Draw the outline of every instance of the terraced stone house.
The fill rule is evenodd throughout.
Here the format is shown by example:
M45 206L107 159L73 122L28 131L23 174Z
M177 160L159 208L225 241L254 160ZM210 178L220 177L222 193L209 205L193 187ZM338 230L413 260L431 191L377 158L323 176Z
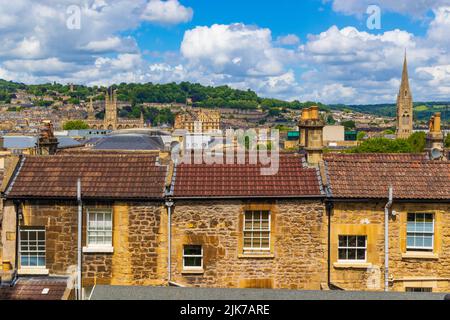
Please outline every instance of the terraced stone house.
M426 154L329 154L324 157L324 163L327 179L325 183L328 195L330 222L330 282L346 290L382 290L386 288L391 291L417 291L450 292L450 161L428 160ZM392 202L389 202L389 190L392 186Z

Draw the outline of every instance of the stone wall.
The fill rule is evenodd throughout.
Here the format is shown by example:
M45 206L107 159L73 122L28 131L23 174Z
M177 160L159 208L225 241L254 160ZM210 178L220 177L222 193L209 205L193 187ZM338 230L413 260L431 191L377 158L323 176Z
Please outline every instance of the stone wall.
M395 291L404 291L408 287L420 287L431 288L436 292L450 292L450 204L443 204L394 203L392 208L398 215L389 219L389 289ZM335 203L331 223L331 253L332 273L331 277L332 283L348 290L384 290L384 203L365 203ZM435 243L433 252L419 253L412 253L406 250L406 224L408 212L420 212L433 213L435 217ZM339 234L368 235L367 263L347 265L337 262L337 246Z
M166 246L166 225L161 223L165 221L165 214L161 215L164 209L162 203L138 202L132 203L116 202L114 203L85 203L83 208L113 208L113 253L83 253L83 279L84 285L103 284L130 285L159 285L166 282L167 251L161 251L160 247ZM64 275L73 274L76 269L77 257L77 220L78 208L76 202L58 201L28 201L23 205L24 220L21 224L27 226L46 226L46 265L51 275ZM86 246L86 210L83 210L83 246Z
M293 289L320 289L321 283L327 283L327 219L324 204L319 200L282 200L274 202L249 203L236 200L176 201L174 212L172 218L172 281L186 286L207 287L263 287ZM271 210L271 253L264 256L254 257L243 255L242 244L243 215L245 210ZM203 273L191 273L184 270L182 258L183 246L189 244L203 245L204 269Z

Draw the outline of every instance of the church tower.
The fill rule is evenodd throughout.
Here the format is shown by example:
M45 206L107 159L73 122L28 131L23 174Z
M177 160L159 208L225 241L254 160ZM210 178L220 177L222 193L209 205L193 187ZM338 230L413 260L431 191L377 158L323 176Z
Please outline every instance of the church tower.
M397 133L396 131L397 138L408 138L412 134L413 128L413 100L411 90L410 90L408 73L406 53L405 55L402 76L401 84L397 100Z
M104 127L109 130L116 130L118 121L117 116L117 101L116 90L110 89L108 89L105 96L105 108Z
M93 100L91 96L90 99L88 109L88 120L92 121L95 120L95 111L93 105Z

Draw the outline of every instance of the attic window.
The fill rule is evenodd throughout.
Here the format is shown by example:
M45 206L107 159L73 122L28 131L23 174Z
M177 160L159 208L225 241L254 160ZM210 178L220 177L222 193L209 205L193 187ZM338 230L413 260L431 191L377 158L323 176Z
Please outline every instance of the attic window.
M50 289L48 288L44 288L41 293L43 295L47 295L48 294Z

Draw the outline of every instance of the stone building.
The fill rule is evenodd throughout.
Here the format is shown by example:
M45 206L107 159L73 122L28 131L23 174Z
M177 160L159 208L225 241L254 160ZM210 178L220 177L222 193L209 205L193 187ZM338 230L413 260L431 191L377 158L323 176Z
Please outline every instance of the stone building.
M408 138L413 132L413 99L412 94L409 83L407 59L405 54L402 76L401 83L397 99L397 133L396 131L397 138Z
M321 289L321 284L326 286L327 220L324 203L324 194L320 184L318 171L313 168L308 168L304 156L292 154L284 154L280 156L278 174L270 176L260 176L261 165L243 164L226 165L180 164L175 168L172 192L170 196L175 204L171 217L172 232L171 269L171 280L176 283L187 286L245 288Z
M450 292L450 161L430 161L425 154L326 154L324 158L324 165L327 178L325 183L328 194L330 223L330 282L345 290L377 290ZM385 250L385 213L387 209L388 219L388 251ZM389 202L389 187L393 190L393 203ZM388 257L384 259L387 251Z
M191 108L181 112L176 115L175 120L174 129L184 129L191 133L204 132L216 132L220 131L220 121L221 117L219 111L207 110L202 109L196 110Z
M86 121L91 129L96 129L115 130L137 128L144 128L145 124L145 120L142 112L140 119L123 119L118 117L117 102L117 90L108 89L105 95L105 114L103 120L95 120L95 112L92 99L90 101L88 108L88 118Z
M98 284L159 285L166 283L166 244L167 239L163 197L166 184L167 166L157 154L124 153L76 154L45 156L25 156L18 158L3 186L5 198L4 211L1 227L2 251L2 264L7 266L1 276L3 282L10 281L16 276L44 275L74 277L77 263L77 241L78 224L77 179L81 180L81 192L83 223L82 246L83 286L87 287Z

